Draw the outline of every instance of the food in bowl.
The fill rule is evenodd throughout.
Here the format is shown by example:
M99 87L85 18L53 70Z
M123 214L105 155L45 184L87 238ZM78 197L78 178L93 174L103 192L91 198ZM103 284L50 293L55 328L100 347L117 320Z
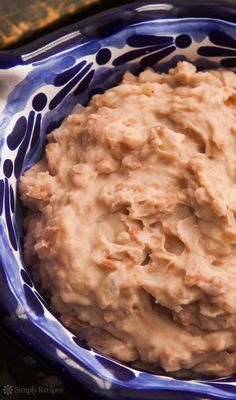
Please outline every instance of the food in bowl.
M223 69L200 72L190 63L180 61L175 69L161 75L148 68L137 77L128 72L124 76L122 83L100 95L95 95L87 107L77 106L60 127L48 135L45 157L26 172L19 182L22 202L29 210L25 219L25 258L36 281L50 295L52 308L60 314L61 321L72 330L82 335L91 346L110 356L126 362L140 361L163 368L167 372L188 369L196 373L214 376L228 376L236 371L236 309L235 294L236 226L235 222L236 202L235 169L236 155L236 74Z

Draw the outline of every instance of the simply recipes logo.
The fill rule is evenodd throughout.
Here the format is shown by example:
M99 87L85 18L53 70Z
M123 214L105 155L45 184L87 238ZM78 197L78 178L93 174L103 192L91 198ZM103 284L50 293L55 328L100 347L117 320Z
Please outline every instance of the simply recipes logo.
M9 385L5 385L3 388L3 394L5 394L7 396L11 395L12 393L13 395L14 388L13 390L13 386Z
M47 394L52 395L59 394L63 394L64 390L63 388L53 387L55 386L33 386L25 387L17 385L15 386L7 384L8 385L3 386L2 388L2 392L4 396L9 397L13 394L22 394L31 396L34 395Z

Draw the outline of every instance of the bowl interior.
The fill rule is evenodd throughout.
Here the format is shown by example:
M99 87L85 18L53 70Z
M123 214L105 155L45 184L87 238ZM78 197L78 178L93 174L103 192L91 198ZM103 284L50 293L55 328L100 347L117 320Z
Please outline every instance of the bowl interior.
M35 288L24 264L22 246L22 212L17 193L17 182L23 172L42 157L45 144L45 136L59 125L77 103L86 105L93 94L102 92L108 88L118 84L126 69L137 74L147 67L151 67L161 72L175 66L179 60L187 60L192 62L200 69L223 67L234 69L236 65L236 27L233 23L209 18L169 18L162 19L150 17L146 5L134 10L139 17L135 23L129 23L128 17L120 29L110 34L104 33L98 38L89 35L85 27L63 36L61 47L53 42L36 54L32 51L21 53L19 65L12 68L5 67L4 77L14 84L5 99L1 113L0 132L0 158L2 167L0 171L0 217L1 247L0 258L2 283L0 301L8 316L7 323L26 343L30 342L37 351L69 370L72 375L88 385L99 386L101 390L117 386L131 390L166 390L167 383L170 390L217 395L233 399L229 387L234 382L233 378L210 381L193 381L185 382L136 370L108 358L89 348L66 329L60 323L50 312L47 305Z

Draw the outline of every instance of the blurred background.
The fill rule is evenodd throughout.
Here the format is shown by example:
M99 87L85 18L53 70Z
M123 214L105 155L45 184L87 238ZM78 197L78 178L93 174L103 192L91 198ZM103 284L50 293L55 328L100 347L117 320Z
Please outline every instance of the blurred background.
M0 49L4 49L13 48L26 43L54 30L79 20L103 10L133 1L111 0L0 0Z

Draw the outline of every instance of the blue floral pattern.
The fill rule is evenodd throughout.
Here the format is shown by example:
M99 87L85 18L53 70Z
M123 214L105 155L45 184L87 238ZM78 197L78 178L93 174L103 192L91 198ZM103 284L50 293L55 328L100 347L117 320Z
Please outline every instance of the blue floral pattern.
M210 58L220 58L220 63L222 67L231 68L236 68L236 40L224 32L220 31L214 31L209 34L208 38L211 44L206 46L201 46L198 50L198 54L205 57Z
M113 65L117 66L140 58L140 64L144 67L152 66L171 54L176 51L177 48L186 48L190 46L192 42L191 36L184 34L179 35L175 38L172 36L165 36L143 35L137 35L139 34L128 37L127 41L128 47L136 49L127 51L123 54L113 60Z
M91 349L81 340L70 333L62 325L50 312L47 305L35 288L23 263L22 244L22 213L17 196L17 182L23 171L42 157L46 134L56 128L77 103L86 104L91 96L117 84L125 71L129 70L136 74L146 67L153 67L163 72L175 65L177 61L186 59L193 62L200 68L217 67L222 66L230 68L236 67L236 26L223 21L188 19L153 19L153 14L146 10L141 24L141 11L134 5L134 17L129 9L122 13L123 26L113 13L114 24L113 35L104 35L103 18L98 30L100 38L96 39L92 31L88 35L88 25L81 25L80 31L71 32L53 48L48 45L48 49L27 54L2 58L2 64L10 79L12 72L11 67L17 65L21 71L17 83L6 99L5 108L1 110L0 135L0 249L0 306L4 311L4 323L15 337L20 336L22 341L41 352L58 367L67 370L71 376L102 394L107 388L111 393L119 392L124 399L133 398L152 399L154 393L160 398L160 393L168 388L168 397L175 399L194 398L191 396L214 396L219 399L235 399L235 378L210 381L194 381L184 382L167 377L142 372L103 356ZM185 391L193 394L189 397L177 393ZM138 24L128 23L136 17ZM111 26L110 14L106 17Z

